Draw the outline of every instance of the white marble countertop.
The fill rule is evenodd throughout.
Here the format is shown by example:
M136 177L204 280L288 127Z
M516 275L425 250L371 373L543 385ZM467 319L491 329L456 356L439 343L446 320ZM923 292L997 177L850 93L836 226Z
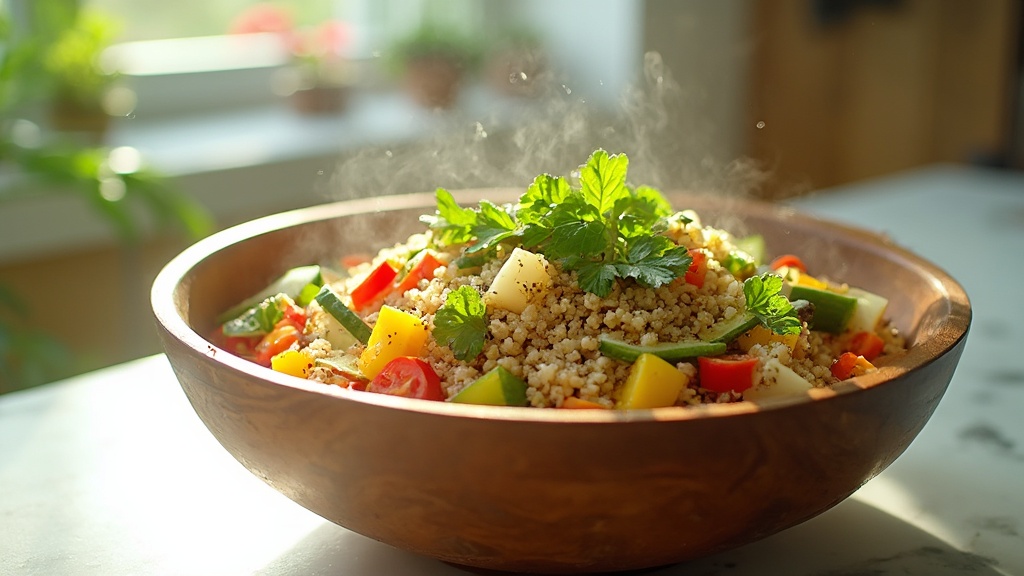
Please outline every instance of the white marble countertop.
M964 285L973 304L974 318L966 349L946 396L918 438L893 465L847 500L811 521L742 548L690 563L643 572L650 575L747 575L1024 574L1024 366L1021 362L1024 321L1024 175L943 165L826 191L791 203L802 210L888 234L898 243L941 265ZM163 356L153 356L39 388L0 397L0 574L81 575L220 575L251 574L456 575L470 571L401 551L335 526L295 504L253 476L220 447L192 411Z

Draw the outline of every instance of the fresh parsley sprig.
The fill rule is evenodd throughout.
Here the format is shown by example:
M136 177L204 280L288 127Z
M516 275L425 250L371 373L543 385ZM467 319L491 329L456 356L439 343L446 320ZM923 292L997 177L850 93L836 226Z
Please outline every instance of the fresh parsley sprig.
M478 210L459 207L450 193L442 189L437 190L438 206L436 214L420 218L434 230L435 241L443 245L468 243L465 253L486 253L502 243L512 243L543 254L548 259L560 262L565 269L576 271L580 288L603 297L610 292L616 279L631 279L647 287L658 287L684 275L692 261L688 251L661 234L667 227L673 210L660 192L650 187L631 188L625 183L629 160L624 154L610 155L605 150L596 150L579 170L579 188L574 188L564 178L543 174L537 177L515 205L502 207L483 200Z
M433 336L436 342L449 347L457 359L464 361L472 360L482 352L488 330L487 326L486 307L479 293L473 287L464 285L448 293L444 305L435 312Z
M783 282L782 278L767 271L759 276L753 276L744 281L743 287L747 310L756 317L762 325L777 334L783 335L800 333L802 325L793 306L786 296L781 293Z

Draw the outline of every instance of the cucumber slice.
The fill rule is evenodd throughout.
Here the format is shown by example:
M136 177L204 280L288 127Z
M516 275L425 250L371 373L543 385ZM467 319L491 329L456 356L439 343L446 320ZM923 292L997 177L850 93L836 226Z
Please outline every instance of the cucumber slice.
M366 381L370 380L358 369L358 357L347 354L336 354L328 357L318 358L313 362L317 366L326 367L351 380L358 381Z
M846 329L854 332L865 331L874 332L881 321L888 304L888 300L881 296L856 287L850 287L847 292L848 297L857 298L857 305L854 313Z
M498 366L482 376L467 386L450 399L451 402L473 404L501 406L527 406L526 392L527 386L523 380L516 377L503 367Z
M763 236L758 234L754 234L742 238L736 239L734 243L736 247L745 252L753 258L755 266L758 266L764 262L766 253L766 245Z
M343 303L338 295L328 286L323 286L314 299L353 336L364 345L369 341L371 330L368 325L364 323L360 317Z
M758 319L752 314L746 311L739 313L727 320L720 321L704 331L699 335L702 340L710 342L723 343L728 343L745 333L758 324Z
M812 330L834 333L841 333L846 329L857 307L857 299L830 291L813 288L801 285L795 285L790 288L790 300L806 300L814 306L814 311L809 326Z
M299 301L304 289L311 284L319 286L323 284L320 265L311 265L291 269L258 293L240 302L218 316L217 323L221 324L239 316L249 309L259 304L268 298L282 293L286 294L295 301Z
M627 362L634 362L642 354L646 353L654 355L669 362L674 362L698 357L719 355L725 352L727 345L723 342L711 342L700 340L696 340L667 343L661 343L650 346L629 344L603 335L599 337L601 353L608 357Z

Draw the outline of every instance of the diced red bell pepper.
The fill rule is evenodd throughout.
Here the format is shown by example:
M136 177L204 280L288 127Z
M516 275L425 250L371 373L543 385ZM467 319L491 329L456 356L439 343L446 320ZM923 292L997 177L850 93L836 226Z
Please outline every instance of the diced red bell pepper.
M223 327L219 326L211 336L211 341L216 345L239 357L248 358L252 358L256 355L255 350L257 346L262 339L262 336L226 336L223 331Z
M798 269L801 273L807 273L807 268L803 261L798 256L791 254L785 254L773 260L770 265L770 269L777 270L783 267Z
M702 288L704 284L705 278L707 271L707 257L706 253L698 249L690 249L689 253L692 259L691 264L686 273L684 279L686 283L691 284L698 288Z
M403 293L417 286L420 280L425 279L432 279L434 270L445 265L437 259L431 251L425 250L419 254L418 260L400 282L396 286L395 290L399 293Z
M373 270L350 294L352 301L353 308L358 311L380 298L384 297L392 289L392 283L396 277L398 272L388 261L384 261Z
M862 375L875 368L867 359L862 356L849 352L844 352L833 362L830 368L833 375L840 380L845 380L857 376Z
M862 356L869 361L873 361L883 352L885 343L883 339L874 332L866 331L862 331L855 334L851 339L848 347L848 351L856 355Z
M722 393L731 391L742 392L750 388L754 385L759 360L751 355L743 354L729 354L721 356L698 358L699 382L701 387L711 391Z
M269 367L274 356L286 350L299 339L300 331L291 320L285 318L278 322L272 331L266 334L255 348L256 357L255 361L261 365Z

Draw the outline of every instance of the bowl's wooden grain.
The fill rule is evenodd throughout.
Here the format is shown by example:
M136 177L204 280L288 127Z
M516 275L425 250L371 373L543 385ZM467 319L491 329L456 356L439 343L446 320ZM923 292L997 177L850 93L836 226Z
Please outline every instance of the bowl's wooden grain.
M890 314L913 343L910 352L874 373L813 394L768 402L625 412L544 410L453 405L348 391L291 378L241 360L213 347L203 337L218 312L258 289L289 267L390 245L420 229L416 216L433 211L433 196L418 195L322 206L266 218L222 232L195 245L167 265L154 284L151 300L167 355L195 410L221 444L253 473L301 505L331 521L388 544L450 562L497 570L570 573L635 569L683 561L748 543L809 519L843 500L899 456L923 427L945 391L963 349L971 317L969 300L960 285L938 268L876 235L809 218L767 204L678 196L672 204L697 209L706 221L763 233L772 252L801 252L815 271L845 279L890 298ZM512 191L466 191L461 198L510 199Z

